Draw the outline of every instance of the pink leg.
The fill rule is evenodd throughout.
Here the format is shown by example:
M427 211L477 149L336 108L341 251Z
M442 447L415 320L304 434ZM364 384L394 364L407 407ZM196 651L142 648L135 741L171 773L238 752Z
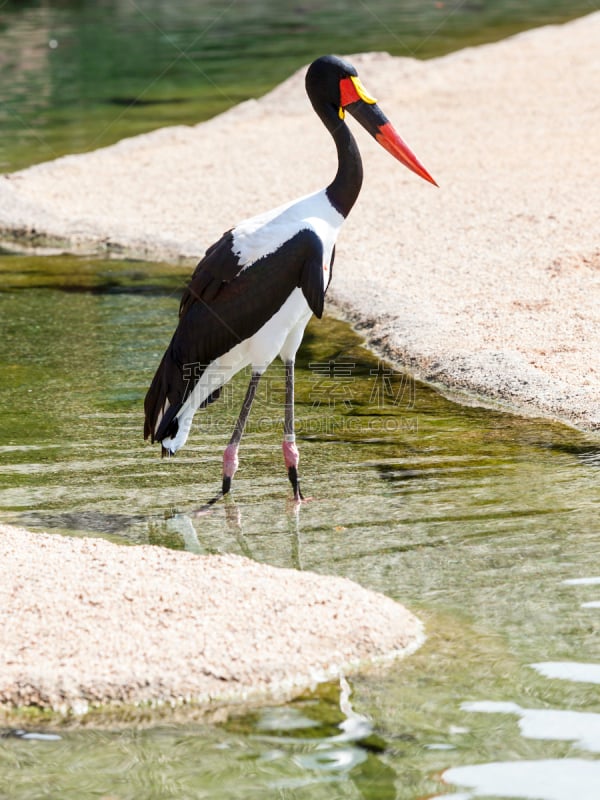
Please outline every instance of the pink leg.
M299 452L295 443L295 438L293 434L291 436L286 434L282 446L286 468L289 470L291 468L297 469L299 461Z
M299 452L295 443L295 438L294 434L285 434L282 446L285 464L288 472L288 476L292 485L294 493L294 499L298 501L304 499L300 489L298 474Z
M285 363L286 371L286 393L283 449L285 463L287 470L289 479L292 485L294 494L294 499L297 501L304 499L300 487L298 474L299 452L295 443L294 424L294 361L289 361Z
M232 479L239 465L238 452L239 445L256 391L260 377L260 373L253 373L251 379L242 408L229 443L225 450L223 458L223 470L222 493L224 495L230 491Z
M293 488L295 501L304 499L300 488L298 472L299 452L295 443L295 438L294 434L285 434L282 446L286 468L287 468L288 476Z
M239 466L238 449L238 444L229 444L224 451L223 462L223 477L226 478L232 479Z

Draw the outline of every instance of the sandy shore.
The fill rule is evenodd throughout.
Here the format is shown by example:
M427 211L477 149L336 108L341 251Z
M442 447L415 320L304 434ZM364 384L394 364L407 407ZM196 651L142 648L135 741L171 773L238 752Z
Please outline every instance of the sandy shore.
M495 44L424 62L373 54L354 57L364 82L440 184L438 191L396 164L367 135L357 130L365 162L365 188L340 238L330 300L363 331L371 345L422 378L530 413L563 419L589 431L600 429L600 47L600 12L564 26L541 29ZM206 558L148 547L121 548L99 540L75 540L0 527L0 703L83 710L88 703L194 699L198 703L271 696L369 659L416 647L421 627L401 606L344 580L270 568L232 557ZM332 176L335 160L332 145L304 96L303 75L298 73L261 100L248 102L203 125L163 129L90 154L67 157L0 178L0 239L14 246L194 262L223 231L242 218L323 186Z
M188 704L210 710L221 705L279 699L328 678L354 671L372 661L405 655L417 648L423 638L421 623L400 604L345 579L270 567L236 556L200 556L151 546L121 547L100 539L75 539L49 534L36 534L0 524L0 717L14 706L34 706L64 713L84 714L96 704L107 706L147 703Z
M335 273L329 299L362 329L371 345L421 377L532 413L563 419L589 431L600 428L600 163L600 12L565 25L534 30L495 44L465 50L429 62L371 54L353 58L365 84L442 187L437 191L393 161L356 125L365 163L365 187L339 239ZM219 235L241 219L325 185L333 174L335 155L330 139L304 97L303 75L298 73L261 100L244 103L219 117L195 127L177 126L134 138L89 154L66 157L0 178L0 239L23 246L54 246L71 252L120 253L151 259L196 260Z

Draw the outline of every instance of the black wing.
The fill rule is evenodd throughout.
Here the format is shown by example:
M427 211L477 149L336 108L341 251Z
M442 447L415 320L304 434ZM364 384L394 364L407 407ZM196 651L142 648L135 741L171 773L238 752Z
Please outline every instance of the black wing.
M145 419L144 436L155 442L176 434L177 427L176 415L208 365L236 345L252 336L278 311L294 289L300 286L310 308L317 317L322 317L325 291L323 279L323 245L314 231L306 229L300 231L276 250L245 268L241 266L232 249L233 237L230 231L210 248L198 265L182 297L179 323L145 398Z
M224 283L228 283L235 278L242 268L238 257L233 250L233 233L231 229L206 251L205 255L198 264L187 287L182 296L180 307L180 318L184 315L190 305L200 298L207 302L212 301Z

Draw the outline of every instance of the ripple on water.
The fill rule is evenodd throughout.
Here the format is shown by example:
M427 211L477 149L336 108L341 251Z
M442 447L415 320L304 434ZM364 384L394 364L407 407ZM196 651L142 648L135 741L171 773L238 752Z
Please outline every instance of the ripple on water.
M443 773L444 782L461 787L468 787L471 791L467 793L440 796L431 800L441 800L446 797L455 800L469 800L482 797L505 798L518 798L518 800L597 800L600 796L600 762L566 758L529 761L508 761L453 768Z
M588 585L600 584L589 568L598 546L597 467L590 438L559 425L451 403L425 385L415 384L409 409L387 399L373 408L373 372L379 363L348 326L327 318L310 327L298 359L297 414L306 431L299 438L305 491L315 499L297 511L289 507L289 488L281 456L281 407L275 403L280 379L274 372L245 436L233 496L203 517L193 514L219 487L222 453L247 385L243 376L229 398L200 414L187 448L168 462L142 440L140 426L144 391L176 318L177 299L163 294L56 292L50 288L0 292L0 316L11 321L1 342L8 357L0 362L0 401L6 441L0 451L0 513L3 519L39 528L204 552L236 552L267 563L346 576L398 599L426 618L429 640L421 652L384 675L353 682L356 711L346 705L343 687L321 687L316 695L216 729L155 729L143 734L64 731L63 740L40 745L34 740L2 739L0 770L18 797L33 796L53 761L60 779L56 793L68 799L82 797L82 777L105 788L108 768L115 796L123 771L137 789L122 797L148 796L147 786L173 784L172 797L197 796L208 786L224 786L214 797L274 798L301 786L316 796L395 797L410 774L411 798L439 792L438 774L461 762L531 763L533 758L559 760L569 742L597 754L593 715L575 713L590 700L589 688L573 679L573 665L565 666L565 654L577 653L582 662L598 660L593 611L579 609ZM314 407L315 375L309 364L323 364L342 357L356 365L350 406ZM502 710L518 717L522 736L509 721L504 728L490 715L468 713L460 702L489 696L514 700ZM568 680L544 681L542 667L560 663ZM19 762L35 748L46 753L23 772ZM565 737L530 738L545 724ZM55 265L61 277L74 271L73 260ZM579 760L562 759L565 772L576 771ZM514 786L518 786L524 767L516 767ZM465 716L479 722L466 731ZM81 770L73 774L74 750Z
M519 727L521 734L526 738L545 740L568 741L576 742L578 746L591 752L600 752L600 714L595 713L565 710L521 708L518 704L507 702L483 702L464 702L461 707L465 710L473 712L499 714L515 714L519 716Z
M594 663L566 662L542 662L529 665L544 677L577 682L600 684L600 664Z

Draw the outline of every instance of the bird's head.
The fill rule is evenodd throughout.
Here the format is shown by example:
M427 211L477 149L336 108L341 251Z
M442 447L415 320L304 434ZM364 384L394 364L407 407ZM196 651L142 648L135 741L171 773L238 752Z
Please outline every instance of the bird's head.
M311 64L306 75L306 90L315 110L321 115L325 110L331 120L333 111L340 120L344 120L346 110L389 152L398 160L415 173L436 186L436 182L402 139L379 107L376 100L369 94L360 81L357 71L350 63L336 56L328 55L318 59Z

